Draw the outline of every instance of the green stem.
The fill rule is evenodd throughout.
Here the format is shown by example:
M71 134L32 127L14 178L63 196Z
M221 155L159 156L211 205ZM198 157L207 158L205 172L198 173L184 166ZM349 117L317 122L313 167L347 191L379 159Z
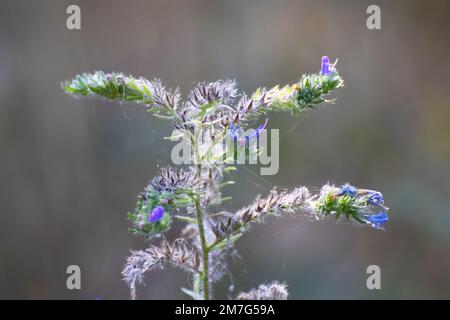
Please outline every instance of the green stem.
M196 218L197 216L198 229L200 237L201 244L202 250L202 273L203 289L204 299L207 300L209 299L209 274L208 265L209 253L208 246L206 240L204 227L203 222L203 216L202 211L200 206L200 202L197 197L195 200Z
M197 195L194 200L195 206L198 229L201 243L202 255L202 271L201 276L203 284L203 290L204 300L209 300L209 269L208 265L209 255L208 245L206 239L203 221L203 213L201 209L200 200ZM201 178L201 171L202 169L201 160L197 143L198 135L198 131L193 137L191 136L192 145L194 146L195 159L196 163L196 172L198 177Z

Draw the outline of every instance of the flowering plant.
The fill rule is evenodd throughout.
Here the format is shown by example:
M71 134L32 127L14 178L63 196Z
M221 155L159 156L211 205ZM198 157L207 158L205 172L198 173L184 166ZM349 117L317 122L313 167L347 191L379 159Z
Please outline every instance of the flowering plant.
M164 167L137 198L136 208L127 215L132 225L130 231L148 239L163 238L159 245L153 244L146 250L132 251L122 272L123 277L129 286L132 298L136 298L136 284L143 282L144 273L170 265L181 268L192 275L192 288L182 290L195 299L211 299L213 295L213 286L227 271L227 256L235 254L234 243L256 222L263 222L266 217L301 214L316 220L330 219L382 229L388 217L382 194L377 191L357 188L349 184L338 186L326 184L315 194L303 185L290 191L273 188L266 197L258 196L250 205L235 211L217 210L218 206L226 199L221 192L222 187L233 182L226 179L227 172L237 169L230 164L228 150L219 154L214 149L224 138L233 141L231 158L236 156L237 151L242 150L249 155L259 153L258 148L251 148L249 142L260 137L267 125L267 120L248 136L242 130L259 117L273 111L289 111L296 116L321 104L334 102L328 95L343 87L343 81L334 64L325 55L322 59L321 69L318 73L303 75L297 83L283 87L259 88L250 96L237 91L235 81L229 80L210 83L199 83L190 93L185 101L181 102L179 90L167 90L158 79L153 81L117 73L104 73L100 71L76 76L73 80L62 83L62 89L71 95L97 97L113 100L134 102L144 106L160 118L170 120L178 137L188 140L192 148L193 163L185 168ZM275 281L237 295L236 299L286 299L288 295L286 284ZM185 224L180 237L172 241L165 240L163 234L172 227L174 220Z

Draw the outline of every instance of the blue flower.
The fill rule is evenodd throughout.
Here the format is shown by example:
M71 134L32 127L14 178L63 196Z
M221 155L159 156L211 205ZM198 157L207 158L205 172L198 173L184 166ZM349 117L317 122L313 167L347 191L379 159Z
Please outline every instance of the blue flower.
M330 64L330 61L328 56L324 56L322 57L321 70L321 75L330 75L333 71L332 64Z
M376 191L371 191L369 195L368 202L369 203L374 205L378 205L383 204L384 200L383 201L383 197L381 193Z
M149 211L148 222L153 223L160 221L164 215L165 211L163 207L161 206L159 206L155 208L150 212Z
M389 218L386 212L378 212L380 213L369 215L365 215L365 219L373 228L378 229L382 229L384 225L389 219Z
M250 135L246 136L246 139L249 139L256 136L257 137L259 137L261 131L262 133L263 129L264 131L267 124L268 120L267 118L264 123L264 124L261 125L257 127L258 128L254 130Z
M358 192L358 189L355 187L349 184L346 184L341 186L341 195L347 195L351 197L352 198L356 196Z
M262 132L265 128L267 124L268 120L267 118L266 121L256 129L250 134L245 136L243 136L243 131L239 126L232 123L231 123L230 127L230 131L229 133L235 142L239 142L239 146L244 146L246 141L248 141L252 138L256 136L257 137L259 137L261 131Z
M230 133L229 131L230 136L234 139L238 139L237 138L239 135L238 131L240 128L239 126L235 125L233 124L235 123L231 123L230 128Z

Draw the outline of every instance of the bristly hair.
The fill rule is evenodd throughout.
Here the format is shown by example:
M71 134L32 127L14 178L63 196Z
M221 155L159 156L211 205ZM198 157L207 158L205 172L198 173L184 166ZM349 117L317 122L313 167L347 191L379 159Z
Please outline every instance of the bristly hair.
M216 101L222 104L233 105L238 93L236 86L237 84L235 80L226 79L228 80L219 80L215 82L208 83L204 82L197 84L195 88L191 91L189 95L186 103L187 107L190 107L198 109L211 102Z
M167 90L160 79L155 79L149 84L151 84L150 88L152 89L152 97L153 105L160 108L167 107L171 109L177 109L180 101L180 92L179 88L172 90Z
M363 225L370 226L376 229L383 229L384 224L388 221L387 209L384 205L382 193L374 190L359 189L348 184L337 187L333 185L325 184L317 194L311 194L305 186L298 187L291 191L279 191L275 188L271 190L268 196L262 199L259 194L252 204L241 209L234 213L222 212L212 226L212 230L216 237L215 244L245 232L253 222L262 222L266 216L271 215L277 216L288 213L295 214L302 214L306 220L323 220L328 217L333 217L335 221L351 222L357 225Z
M127 262L122 272L123 279L125 280L130 288L131 296L132 300L136 298L136 283L142 283L144 273L158 269L163 269L164 265L168 263L173 266L180 268L188 272L196 273L199 271L200 261L200 255L197 249L190 246L185 239L180 238L176 240L171 244L164 240L159 246L153 245L145 251L141 250L137 251L131 251L132 254L127 258Z
M222 218L214 225L213 230L217 238L228 238L237 233L244 231L251 222L261 222L264 217L269 214L273 214L277 215L285 213L292 213L302 207L310 197L309 190L305 187L299 187L290 192L286 191L279 191L274 187L266 198L262 198L259 194L252 204L239 210L233 214L222 213Z
M174 169L170 167L162 167L159 175L153 178L149 185L154 191L161 192L173 192L178 189L185 188L193 188L200 181L196 175L195 171L192 169L185 170L183 169Z
M212 299L213 285L227 273L227 257L237 255L234 244L253 223L263 222L267 216L302 215L307 219L340 221L382 229L389 218L382 194L375 190L357 188L347 183L341 186L326 184L317 192L311 193L306 187L300 186L291 191L273 188L265 198L258 195L252 203L236 211L228 212L219 207L223 201L221 188L233 181L223 181L223 173L233 169L226 160L229 155L218 144L228 141L250 142L250 136L243 133L257 117L276 111L287 111L295 115L335 100L329 95L344 86L344 81L328 57L324 55L319 73L302 75L296 83L269 88L261 87L249 95L238 91L236 80L220 80L209 83L198 83L188 95L186 101L181 103L179 89L169 90L158 79L150 81L141 77L128 76L122 73L106 73L99 71L78 75L73 79L62 83L63 90L71 95L97 97L123 102L133 102L143 105L161 119L170 120L175 130L171 140L184 139L191 148L195 162L189 169L162 168L158 176L152 179L143 191L138 195L135 209L127 214L132 225L130 232L144 236L147 240L162 237L177 221L187 223L179 238L170 243L163 239L159 246L152 245L146 250L132 251L122 272L123 279L129 284L132 299L136 299L136 286L143 281L145 273L169 265L179 268L193 275L192 290L181 289L195 299ZM286 284L275 281L237 295L238 300L283 300L289 298ZM266 129L266 123L257 127L255 137L259 137L260 130ZM252 150L248 147L248 157L252 156Z
M237 295L237 300L287 300L289 295L287 290L287 286L285 283L281 283L277 281L274 281L268 284L261 284L257 289L253 289L248 292L242 292Z
M61 85L64 91L75 96L87 96L127 102L127 101L139 103L153 109L158 112L166 108L170 110L176 109L180 100L180 96L179 89L171 90L166 90L159 78L151 81L141 77L128 76L122 73L110 72L112 73L105 73L101 71L95 71L93 74L85 73L78 75L72 80L63 82Z

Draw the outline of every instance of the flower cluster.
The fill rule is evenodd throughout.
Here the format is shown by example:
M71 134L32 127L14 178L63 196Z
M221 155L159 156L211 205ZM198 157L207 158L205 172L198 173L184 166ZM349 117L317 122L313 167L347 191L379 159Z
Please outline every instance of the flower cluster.
M306 75L301 78L298 88L297 101L298 105L303 109L307 108L311 108L322 103L330 103L334 100L328 100L326 97L329 92L337 89L343 87L343 83L342 79L336 71L329 71L325 74L320 74Z
M148 187L156 192L163 193L173 194L181 190L190 190L194 189L199 182L198 178L194 170L185 170L181 169L177 170L169 167L164 167L160 170L160 174L152 179Z
M265 217L272 215L279 216L286 214L302 215L305 220L322 220L329 216L334 216L335 220L341 220L345 222L353 222L362 225L367 225L377 229L383 229L384 224L388 221L387 209L384 205L383 198L380 192L371 190L359 189L348 184L339 187L335 187L327 184L323 186L318 194L312 194L307 187L298 187L291 191L278 192L276 188L270 191L269 195L263 199L259 195L252 204L239 210L235 213L222 212L212 229L216 237L212 245L236 240L243 232L247 231L252 222L263 222Z
M132 76L127 76L121 73L105 73L101 71L97 71L92 74L85 73L77 76L72 80L62 83L62 88L68 93L78 96L89 96L114 100L125 101L130 101L140 103L156 109L162 109L166 108L173 109L177 107L180 97L178 89L171 91L167 91L160 80L156 80L150 81L141 77L137 78Z
M318 197L314 198L310 201L310 210L320 219L330 216L334 216L335 220L343 218L347 221L353 221L362 224L366 224L378 229L383 229L384 224L388 221L387 207L384 206L384 202L382 194L377 191L365 189L359 189L349 184L338 187L327 185L323 186Z
M189 205L192 205L192 195L199 189L198 186L200 180L192 170L186 171L182 169L176 170L169 168L162 168L159 175L152 180L144 191L138 195L136 209L132 212L128 213L128 219L133 223L133 227L129 230L133 233L141 234L148 238L161 235L165 231L169 229L172 221L170 212L178 208L184 208Z
M172 120L175 128L192 132L199 126L204 130L214 128L214 134L217 135L232 124L244 123L271 111L289 111L298 114L308 107L331 101L326 99L327 94L342 87L344 82L333 65L328 64L327 69L323 65L322 70L328 70L326 74L321 73L303 76L298 83L282 87L276 86L270 89L262 88L257 89L251 96L238 92L236 80L220 80L210 83L198 83L190 93L186 101L181 104L179 90L166 90L159 80L150 81L140 77L127 76L121 73L105 73L98 71L92 74L86 73L76 76L73 80L62 82L62 88L68 93L78 96L90 96L122 101L131 101L146 105L150 111L158 113L165 113L165 117Z

